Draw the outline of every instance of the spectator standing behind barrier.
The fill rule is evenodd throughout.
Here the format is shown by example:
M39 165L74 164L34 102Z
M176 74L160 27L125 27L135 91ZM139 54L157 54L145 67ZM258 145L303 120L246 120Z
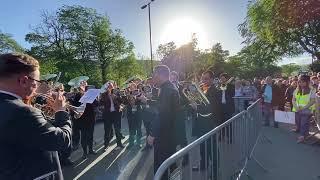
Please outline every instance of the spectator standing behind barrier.
M297 87L297 81L292 81L290 86L286 89L285 95L285 99L286 103L289 103L290 112L292 109L292 102L293 94L295 90Z
M277 102L277 89L275 85L273 85L273 81L271 77L269 76L265 79L265 83L266 83L262 88L263 106L263 112L264 124L265 126L269 126L270 125L270 121L273 121L275 129L276 128L278 127L278 123L274 121L274 110L278 108L276 107L278 103Z
M284 108L286 100L285 97L286 87L283 83L282 80L278 80L275 85L277 88L277 105L275 106L279 107L276 109L283 111L284 111Z
M14 180L33 179L50 172L58 170L58 179L63 179L61 169L54 151L63 151L71 146L71 122L69 119L69 115L66 111L66 103L64 95L59 92L52 106L55 111L55 119L53 123L47 121L39 110L23 103L22 99L29 99L35 92L38 86L42 83L39 79L40 75L38 61L30 56L22 54L4 54L0 56L0 142L1 146L0 151L0 180Z
M249 106L256 100L257 100L258 92L255 86L251 84L252 83L248 80L245 81L244 92L244 96L249 97L249 99L246 99L245 102L245 109Z
M293 112L296 112L296 132L300 132L300 135L297 142L299 143L304 142L305 138L309 135L310 120L312 116L312 106L314 105L316 96L315 90L312 88L310 88L310 77L306 75L301 75L300 77L299 75L298 86L296 90L295 90L292 102L293 106Z
M240 98L244 96L244 92L242 84L240 80L236 80L235 83L235 87L234 92L235 90L234 100L235 114L237 114L244 110L244 99Z

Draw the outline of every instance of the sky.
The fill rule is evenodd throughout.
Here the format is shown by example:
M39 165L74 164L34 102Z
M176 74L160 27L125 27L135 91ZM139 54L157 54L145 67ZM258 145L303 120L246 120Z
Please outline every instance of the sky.
M221 43L223 48L230 51L230 54L233 55L240 51L243 46L241 43L243 40L240 36L238 30L238 25L243 22L246 15L247 0L155 0L151 5L151 19L152 33L153 51L155 52L159 44L166 43L173 40L179 46L191 40L192 33L196 33L199 40L199 47L202 49L210 48L214 43ZM134 43L135 47L135 53L139 56L150 57L149 34L148 13L147 9L142 10L140 7L150 0L1 0L2 7L0 13L0 31L11 34L14 39L25 48L29 48L31 45L25 42L24 38L26 34L32 31L32 27L34 27L41 22L41 13L44 11L54 12L64 5L79 5L95 9L100 13L109 16L113 28L117 28L121 29L125 37ZM290 62L305 63L310 60L304 56L292 59L287 58L280 64L285 64Z

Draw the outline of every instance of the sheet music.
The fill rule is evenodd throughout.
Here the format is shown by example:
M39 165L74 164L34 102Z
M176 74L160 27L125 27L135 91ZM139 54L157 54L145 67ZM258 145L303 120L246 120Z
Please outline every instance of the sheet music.
M87 103L92 104L96 98L100 95L100 89L90 89L81 97L82 98L78 101L84 104Z

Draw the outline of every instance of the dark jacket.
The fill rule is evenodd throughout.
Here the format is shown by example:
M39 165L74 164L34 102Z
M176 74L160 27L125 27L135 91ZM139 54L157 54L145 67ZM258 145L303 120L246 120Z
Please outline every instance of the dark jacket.
M84 111L82 115L77 121L79 121L81 127L86 128L90 126L90 125L95 123L95 108L96 108L98 104L96 100L91 104L87 103Z
M159 99L157 103L157 107L158 112L157 113L157 117L152 123L152 136L155 137L157 142L165 149L171 152L175 152L175 149L178 143L178 141L176 135L177 127L175 127L176 123L175 122L177 119L177 115L179 108L180 99L178 90L169 80L161 85Z
M227 86L227 88L225 92L226 103L225 106L229 108L228 109L224 111L231 115L234 113L235 109L234 101L235 91L235 87L234 85L229 83ZM219 97L218 101L221 102L222 102L222 90L219 90Z
M106 92L101 95L101 97L100 104L104 106L104 113L106 113L110 112L111 105L110 96L109 92ZM113 96L112 99L113 97L114 108L115 106L115 111L118 112L120 111L120 106L122 102L122 101L121 97L117 96Z
M0 179L11 180L16 180L33 179L47 173L57 169L56 159L53 154L53 151L61 151L70 147L71 143L71 124L68 113L62 111L56 113L55 118L54 125L47 121L43 116L39 110L26 105L20 100L12 96L6 94L0 93L0 146Z
M195 120L192 134L195 136L201 136L210 131L216 127L223 122L223 114L221 100L221 93L219 93L219 91L215 86L211 86L207 91L205 94L210 103L210 105L204 106L199 106L198 108L198 112L202 114L205 114L212 113L212 115L208 117L203 117L199 115L196 120Z

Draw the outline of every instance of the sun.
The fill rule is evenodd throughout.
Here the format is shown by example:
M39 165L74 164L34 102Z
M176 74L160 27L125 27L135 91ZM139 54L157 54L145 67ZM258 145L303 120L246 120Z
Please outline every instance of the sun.
M193 19L189 17L184 17L173 20L166 25L163 31L160 39L160 43L162 44L167 43L173 41L177 46L178 47L187 43L191 42L192 38L192 35L195 34L198 39L198 47L203 49L208 48L209 48L209 43L206 32L203 28L201 24L198 23Z

